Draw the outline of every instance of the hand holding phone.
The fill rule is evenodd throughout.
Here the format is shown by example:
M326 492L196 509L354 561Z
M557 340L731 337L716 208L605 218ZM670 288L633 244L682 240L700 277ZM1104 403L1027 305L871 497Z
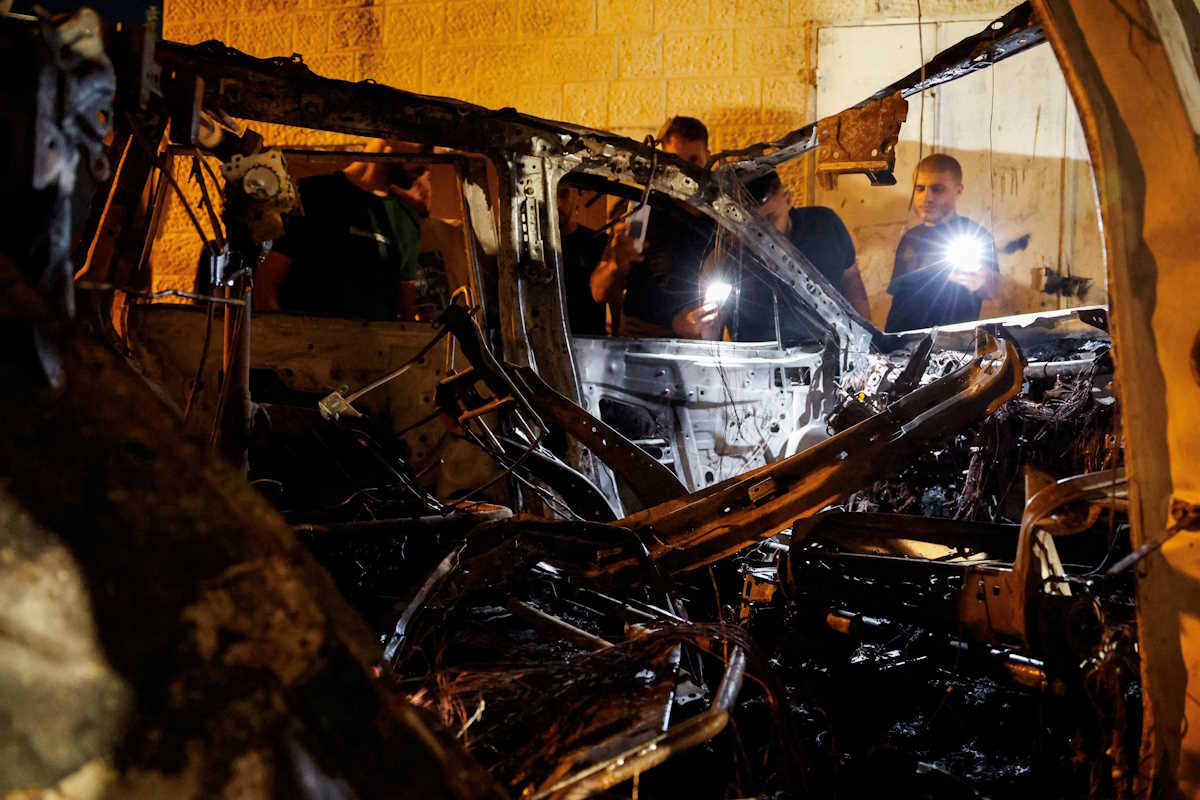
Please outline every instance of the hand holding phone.
M631 214L627 221L628 223L628 235L633 241L636 252L640 253L643 251L650 210L650 204L643 204Z

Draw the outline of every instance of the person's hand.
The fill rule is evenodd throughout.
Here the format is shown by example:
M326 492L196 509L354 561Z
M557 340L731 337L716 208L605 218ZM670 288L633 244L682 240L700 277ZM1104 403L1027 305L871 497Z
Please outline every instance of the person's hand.
M628 273L632 264L641 262L645 256L637 250L635 240L628 233L628 223L623 222L614 226L610 244L612 258L623 273Z
M970 271L953 270L948 278L950 282L964 287L973 292L978 292L982 289L986 282L987 276L981 268L980 270Z
M614 226L602 257L589 278L589 286L593 300L598 303L605 303L618 308L623 301L626 280L633 264L643 260L643 255L636 250L634 240L627 234L628 228L627 223L619 223Z
M405 320L417 320L418 316L417 309L419 297L419 288L417 282L412 280L404 280L399 283L400 295L400 317Z
M719 306L715 303L707 303L701 302L696 305L682 310L677 313L672 322L672 329L679 338L700 339L715 339L720 330L719 315Z

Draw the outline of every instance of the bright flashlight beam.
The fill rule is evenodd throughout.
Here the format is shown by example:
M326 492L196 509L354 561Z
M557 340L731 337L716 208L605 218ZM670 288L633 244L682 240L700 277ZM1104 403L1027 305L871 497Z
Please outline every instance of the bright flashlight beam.
M704 297L704 303L709 304L720 305L726 301L732 292L733 286L727 282L718 280L712 282L707 286Z
M946 260L954 270L962 272L975 272L981 269L984 256L984 244L980 237L968 234L960 234L951 240L946 246L945 255Z

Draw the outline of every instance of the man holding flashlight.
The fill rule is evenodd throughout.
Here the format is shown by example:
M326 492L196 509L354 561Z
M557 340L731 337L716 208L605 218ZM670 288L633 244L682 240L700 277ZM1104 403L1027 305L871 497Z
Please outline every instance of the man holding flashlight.
M590 286L594 302L608 305L612 310L614 333L622 336L704 338L702 334L715 324L716 313L696 302L700 267L712 244L714 229L712 222L691 208L681 205L670 207L664 202L647 219L635 220L636 214L615 226L603 258L590 275ZM668 121L659 137L663 150L693 165L703 167L709 158L707 129L701 120L677 115ZM629 204L619 204L614 212L623 215Z
M831 284L839 290L855 310L866 319L870 319L869 303L856 261L855 247L848 231L838 215L831 209L819 206L793 208L791 192L784 185L775 169L745 183L745 189L758 214L785 236ZM714 320L692 338L716 339L728 325L731 337L741 341L769 341L781 336L785 344L821 337L794 309L777 304L778 288L754 273L727 262L723 265L710 258L702 268L701 281L705 291L698 310ZM736 303L728 302L736 289ZM732 267L734 274L725 274Z
M983 299L992 296L998 281L998 266L994 241L987 229L956 213L956 202L963 192L961 164L946 154L931 154L918 164L912 202L922 223L904 233L896 253L892 278L887 291L894 297L884 329L889 332L926 328L978 319Z

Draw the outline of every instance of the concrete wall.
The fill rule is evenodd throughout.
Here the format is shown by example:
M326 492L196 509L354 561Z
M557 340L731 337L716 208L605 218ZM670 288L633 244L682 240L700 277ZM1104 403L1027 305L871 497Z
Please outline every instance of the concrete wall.
M259 57L299 53L318 74L350 80L371 79L410 90L453 96L493 107L514 106L525 112L614 130L636 138L655 132L669 114L694 114L709 123L714 150L733 147L778 136L832 110L817 107L817 33L824 27L916 20L916 0L447 0L443 2L383 2L335 0L165 0L164 35L187 43L216 38ZM870 226L851 226L863 238L858 244L876 321L881 325L887 309L886 285L892 256L907 215L902 210L887 217L892 238L871 235ZM180 209L173 208L155 253L156 288L181 285L194 266L198 240ZM869 47L838 64L868 86L879 87L918 66L914 43L906 40L889 47ZM1014 0L923 0L923 18L928 21L979 20L1000 15ZM1013 313L1048 304L1030 291L1030 259L1013 259L1004 296L984 310L988 313ZM783 173L799 202L817 200L845 211L853 196L820 195L808 175L806 159ZM335 142L336 137L293 129L267 132L268 141ZM1040 159L1029 186L1042 174L1058 176L1059 164ZM1004 154L995 161L995 169L1017 168ZM1084 206L1093 207L1085 168ZM914 98L910 115L915 129L918 102ZM912 164L898 164L898 174L911 170ZM925 42L927 59L935 47L931 40ZM1103 287L1088 300L1103 301ZM1098 242L1098 231L1082 234Z
M349 80L372 79L409 90L457 97L489 106L514 106L528 113L610 129L638 137L655 131L669 113L695 114L711 123L715 146L725 147L760 139L807 122L811 111L813 36L819 24L916 16L916 2L893 0L450 0L446 2L383 2L335 0L165 0L164 33L169 38L190 43L215 38L260 57L300 53L318 74ZM924 0L923 11L928 18L989 15L1013 6L1012 0Z
M963 168L965 189L957 210L991 230L999 247L1000 280L996 295L982 306L983 317L1106 302L1106 280L1096 202L1083 132L1053 51L1046 44L990 68L925 93L924 105L914 96L897 148L896 187L871 187L861 175L842 178L832 190L815 187L814 200L837 210L852 234L876 325L883 326L892 300L886 291L893 267L895 249L903 232L919 222L909 205L912 189L912 169L922 153L941 152L956 156ZM975 20L926 23L920 41L914 23L822 26L817 35L816 117L835 113L875 90L880 82L863 63L862 53L895 53L897 62L918 61L922 43L926 53L944 48L984 28L986 15ZM1041 292L1041 269L1091 279L1091 286L1081 298Z

